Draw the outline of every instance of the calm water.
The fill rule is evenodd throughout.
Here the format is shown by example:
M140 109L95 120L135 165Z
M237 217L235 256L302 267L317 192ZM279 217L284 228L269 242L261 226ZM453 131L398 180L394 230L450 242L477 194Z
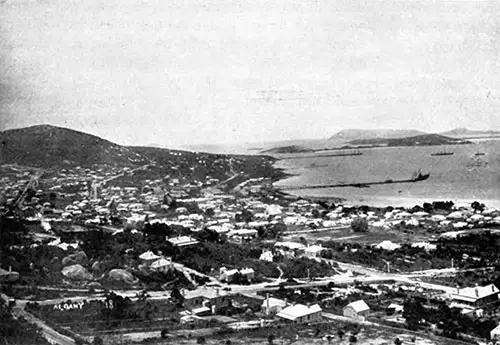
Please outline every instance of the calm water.
M426 201L445 200L452 200L456 202L469 202L473 200L480 200L491 206L500 207L500 140L487 140L468 145L453 146L381 148L360 150L363 156L331 157L321 157L281 160L276 163L276 167L285 168L288 173L297 175L276 183L277 187L290 186L305 186L343 183L383 181L389 179L397 180L410 178L418 169L431 174L428 180L414 183L378 185L367 188L356 188L352 187L294 190L292 194L304 196L341 197L354 204L364 204L384 206L389 205L411 205L420 204ZM431 154L440 151L455 152L450 156L431 156ZM485 156L474 156L477 152L485 153Z

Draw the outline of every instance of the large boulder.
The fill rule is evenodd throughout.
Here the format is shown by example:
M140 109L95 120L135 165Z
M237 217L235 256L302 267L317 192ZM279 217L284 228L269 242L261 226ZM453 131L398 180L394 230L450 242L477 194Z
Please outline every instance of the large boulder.
M76 265L72 265L64 267L61 272L63 276L64 276L69 279L76 280L89 280L93 279L93 276L82 266L78 264L74 264Z
M80 251L73 254L67 256L63 258L62 263L63 267L66 266L74 265L79 264L79 265L87 263L88 259L87 255L82 251Z
M129 272L123 269L112 269L108 274L109 279L119 282L122 282L128 284L134 284L138 282L138 279L137 279Z

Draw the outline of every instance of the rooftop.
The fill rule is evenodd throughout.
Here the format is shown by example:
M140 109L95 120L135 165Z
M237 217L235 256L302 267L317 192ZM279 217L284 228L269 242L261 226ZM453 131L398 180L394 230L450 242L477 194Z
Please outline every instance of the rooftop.
M300 304L296 304L298 305L291 306L284 309L279 313L278 312L277 316L290 320L294 320L301 317L322 311L321 307L317 304L314 305L310 307Z
M488 284L490 285L464 288L458 289L457 293L452 294L452 299L458 300L475 301L486 297L491 295L498 294L500 290L493 284Z
M353 308L354 311L359 313L365 311L370 310L369 306L363 301L365 300L360 300L353 302L350 303L345 307L349 307Z

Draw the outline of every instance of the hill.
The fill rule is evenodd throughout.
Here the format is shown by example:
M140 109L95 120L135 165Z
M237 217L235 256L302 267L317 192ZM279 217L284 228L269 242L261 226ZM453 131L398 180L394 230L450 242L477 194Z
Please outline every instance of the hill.
M84 166L95 164L105 164L125 166L142 165L148 163L147 159L125 147L116 144L96 136L70 129L48 125L41 125L24 128L8 130L0 132L0 164L15 164L46 167L50 167L55 165Z
M327 140L327 144L340 144L356 140L386 139L391 139L411 137L423 135L427 133L416 130L382 129L371 130L363 129L346 129L338 132L332 136Z
M296 153L313 152L313 150L308 148L296 145L293 145L289 146L284 146L267 149L260 151L261 153L272 154L281 154Z
M109 165L117 167L140 167L148 165L148 169L141 169L132 174L119 178L125 181L141 178L155 179L168 175L181 178L188 181L201 181L210 178L222 180L237 176L241 178L268 177L274 179L284 176L281 170L272 167L275 159L269 156L257 155L236 155L216 154L176 150L154 147L127 147L116 144L93 135L65 128L46 125L9 130L0 133L0 165L7 164L45 168L90 167L94 165Z
M480 130L470 130L466 128L455 128L455 129L445 132L439 133L442 135L455 138L479 138L483 137L500 136L500 131L488 130L484 131Z
M424 135L420 135L402 138L395 138L391 139L385 138L370 139L356 140L349 141L347 144L350 146L357 146L355 147L364 146L387 146L391 147L398 146L423 146L446 145L451 145L471 143L461 139L453 138L448 137L437 134L426 134Z

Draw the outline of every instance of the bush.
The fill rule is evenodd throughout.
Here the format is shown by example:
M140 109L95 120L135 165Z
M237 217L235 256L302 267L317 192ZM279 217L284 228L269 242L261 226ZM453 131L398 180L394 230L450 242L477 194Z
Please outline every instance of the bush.
M359 217L358 217L354 219L351 224L351 229L355 232L367 232L368 230L368 223L366 219Z

